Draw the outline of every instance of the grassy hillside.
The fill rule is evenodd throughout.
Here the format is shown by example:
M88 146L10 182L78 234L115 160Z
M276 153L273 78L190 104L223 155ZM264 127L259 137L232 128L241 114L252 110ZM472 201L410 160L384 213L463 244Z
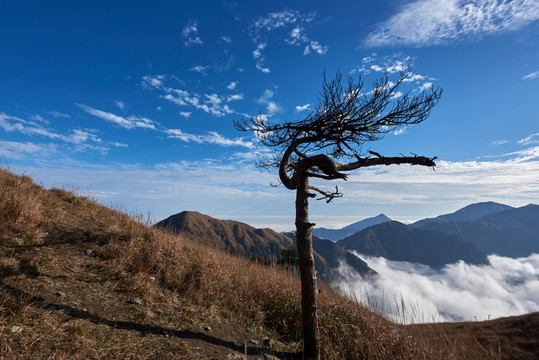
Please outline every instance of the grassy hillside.
M60 189L44 190L29 179L0 169L0 359L34 358L75 359L101 358L116 359L134 358L145 359L289 359L300 358L301 338L299 283L297 278L281 270L264 267L144 225L141 221L99 205L88 199ZM424 333L391 323L351 300L323 288L319 300L323 359L489 359L504 358L497 344L480 344L481 338L452 336L439 331Z
M155 227L164 229L173 233L182 235L194 241L218 250L249 259L257 258L269 263L281 258L281 251L287 249L296 249L294 233L280 234L271 229L258 229L241 222L229 220L221 220L193 211L185 211L169 217L157 223ZM332 270L338 267L340 261L346 261L348 265L360 274L367 276L375 273L366 263L333 243L324 244L328 241L314 237L313 242L315 265L319 279L327 284L331 283L333 276Z

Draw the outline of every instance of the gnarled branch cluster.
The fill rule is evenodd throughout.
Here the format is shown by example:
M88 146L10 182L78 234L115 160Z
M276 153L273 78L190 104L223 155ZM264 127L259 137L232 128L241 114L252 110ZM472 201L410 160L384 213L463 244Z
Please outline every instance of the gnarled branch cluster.
M343 87L343 75L339 73L329 82L325 76L317 107L305 119L293 122L271 123L262 115L247 120L243 119L234 123L238 130L254 132L264 145L275 148L277 152L273 158L260 161L260 167L278 167L281 182L289 189L296 189L296 178L298 171L307 176L330 180L339 178L346 179L346 174L341 173L366 166L398 164L406 163L416 165L435 166L434 159L415 155L410 157L384 157L377 153L371 152L376 157L362 157L362 145L366 142L375 141L399 127L420 123L426 119L441 97L442 90L433 87L416 94L409 93L403 94L397 89L410 78L412 74L410 70L401 72L395 82L391 81L388 75L374 83L371 91L364 92L362 81L349 78ZM329 193L316 190L327 200L338 196L325 196ZM341 159L348 159L345 163L336 162Z

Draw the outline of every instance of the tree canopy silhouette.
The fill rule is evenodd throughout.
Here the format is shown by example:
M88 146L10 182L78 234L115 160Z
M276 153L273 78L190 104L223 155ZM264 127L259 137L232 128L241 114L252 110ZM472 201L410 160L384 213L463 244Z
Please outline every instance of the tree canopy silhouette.
M328 180L347 179L347 172L364 167L379 165L406 164L434 167L436 157L427 157L419 155L388 157L373 151L364 152L363 145L367 142L377 141L400 127L423 122L440 99L443 90L434 87L418 92L401 93L398 88L411 79L412 73L410 69L400 72L394 83L388 74L373 83L372 91L364 92L361 77L356 81L350 76L343 85L343 76L339 71L333 80L328 81L325 75L317 106L304 120L271 124L263 115L234 122L237 130L253 132L263 144L276 150L271 158L259 159L259 166L278 169L280 182L287 188L296 191L296 232L302 291L304 359L320 359L320 337L318 328L316 275L312 245L312 229L315 224L308 222L308 199L317 197L328 202L343 195L336 186L334 191L327 191L309 184L309 177Z

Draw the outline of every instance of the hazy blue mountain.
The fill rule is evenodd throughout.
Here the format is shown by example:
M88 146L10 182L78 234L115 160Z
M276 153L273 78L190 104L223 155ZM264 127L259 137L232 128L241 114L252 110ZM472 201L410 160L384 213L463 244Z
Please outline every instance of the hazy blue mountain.
M392 260L413 262L428 265L432 267L439 267L462 260L471 264L488 264L488 260L485 254L473 244L455 235L415 228L396 221L390 221L367 228L337 242L342 247L347 250L354 250L361 254L386 258Z
M484 202L472 204L460 209L453 213L442 215L435 218L429 218L418 221L410 225L416 227L420 227L427 224L427 223L445 221L455 222L466 221L472 221L487 215L513 208L510 206L493 202L489 202Z
M533 253L539 253L539 205L530 204L526 206L518 208L513 208L489 214L472 221L446 221L426 223L418 228L442 232L458 236L474 244L486 254L496 254L511 257L521 257L528 256Z
M265 258L271 261L279 258L281 249L296 249L294 233L282 234L270 229L257 229L247 224L231 220L221 220L193 211L185 211L169 217L159 222L155 226L175 233L182 234L193 240L214 248L230 253L248 258L259 257ZM313 246L315 253L315 265L321 279L329 284L332 280L331 269L338 267L340 261L344 260L361 275L368 275L376 273L366 265L366 263L338 246L329 246L322 240L313 238Z
M362 220L349 225L343 228L339 229L315 228L313 231L313 235L318 237L322 239L329 239L333 241L337 241L362 230L370 226L379 224L385 222L392 220L383 214L380 215Z

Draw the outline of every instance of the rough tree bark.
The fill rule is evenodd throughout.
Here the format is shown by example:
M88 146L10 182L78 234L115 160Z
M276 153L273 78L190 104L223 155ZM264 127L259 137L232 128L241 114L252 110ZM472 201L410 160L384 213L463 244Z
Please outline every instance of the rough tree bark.
M302 303L302 319L304 343L304 358L309 360L314 359L320 359L320 348L315 345L320 343L320 338L318 326L317 303L317 282L312 241L312 233L314 224L310 223L308 215L309 181L306 169L297 173L296 208L296 237L298 253L298 258L301 281Z

